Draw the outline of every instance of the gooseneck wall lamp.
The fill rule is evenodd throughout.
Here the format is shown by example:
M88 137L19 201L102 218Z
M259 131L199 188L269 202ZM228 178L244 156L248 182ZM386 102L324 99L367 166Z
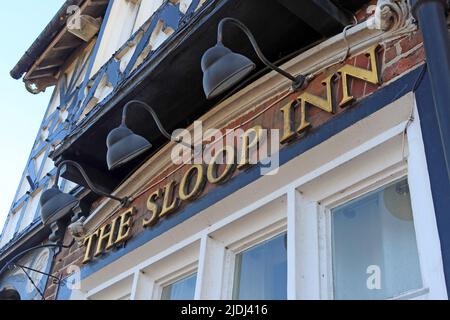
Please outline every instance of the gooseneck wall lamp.
M55 224L60 220L68 215L78 205L79 201L73 195L62 192L58 187L58 183L60 176L61 168L65 165L69 165L75 167L81 174L91 190L97 194L120 202L124 207L128 205L130 200L128 197L120 198L106 193L98 189L92 182L81 165L74 161L66 160L61 162L58 166L53 187L45 191L40 198L41 212L41 219L44 225L50 225L55 232Z
M0 301L9 300L21 300L21 297L19 292L18 291L18 290L11 286L6 286L0 290Z
M156 124L159 130L168 140L172 140L183 145L193 149L192 145L183 142L181 138L174 138L165 130L154 109L144 102L137 100L131 100L123 107L122 122L120 126L110 132L107 138L107 145L108 149L107 154L107 163L109 170L113 170L134 159L148 150L153 146L146 138L136 134L126 126L126 120L129 109L129 107L133 104L139 105L149 112Z
M248 58L240 54L233 52L223 44L223 29L226 23L230 23L241 29L249 39L258 57L266 66L291 80L293 89L297 90L302 88L306 81L306 76L302 75L294 76L271 63L262 53L254 37L251 32L243 23L236 19L227 17L221 20L218 26L217 44L205 52L202 58L201 63L202 70L204 74L203 81L203 87L207 99L211 99L219 95L235 85L248 75L251 71L255 69L255 64Z

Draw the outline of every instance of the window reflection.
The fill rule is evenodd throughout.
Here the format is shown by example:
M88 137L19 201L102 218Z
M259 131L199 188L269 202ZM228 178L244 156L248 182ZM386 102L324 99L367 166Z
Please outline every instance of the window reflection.
M407 180L403 179L363 196L332 210L332 231L334 294L336 299L379 299L390 298L411 290L421 288L422 284L409 190Z
M287 299L287 261L286 234L283 234L256 246L237 255L236 258L235 277L233 295L233 299L238 300L246 300L250 299L257 300L282 300Z
M197 277L197 273L192 275L174 283L163 288L162 296L161 300L193 300L195 296L195 289Z

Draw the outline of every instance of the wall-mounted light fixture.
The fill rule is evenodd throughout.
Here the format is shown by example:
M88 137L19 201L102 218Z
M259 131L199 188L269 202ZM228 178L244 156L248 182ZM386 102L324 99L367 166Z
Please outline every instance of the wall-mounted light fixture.
M7 300L21 300L21 298L20 294L17 289L11 286L7 286L1 289L0 290L0 301Z
M148 150L152 147L152 144L145 138L136 134L126 126L126 119L128 112L129 106L133 104L139 105L149 112L153 118L160 132L168 139L184 145L192 149L195 147L190 144L184 143L181 138L174 138L165 130L154 109L144 102L137 100L131 100L123 107L122 122L120 126L110 132L107 138L107 145L108 149L107 154L107 163L109 170L113 170L134 159Z
M292 81L292 86L294 90L298 90L303 87L308 77L302 75L294 76L271 63L262 53L254 37L248 28L243 23L236 19L232 18L223 18L218 25L217 44L205 52L202 58L201 63L202 70L204 74L203 81L203 86L206 97L210 99L215 97L226 91L244 78L255 68L255 64L248 58L240 54L233 52L223 44L223 29L225 24L229 23L233 24L242 30L248 37L259 59L268 67L284 76Z
M40 198L41 212L41 219L44 225L50 225L53 231L51 238L52 242L57 240L56 232L59 228L56 223L71 213L73 208L78 205L79 201L71 194L64 193L59 189L58 185L61 169L63 166L68 165L75 167L82 175L91 190L96 194L107 197L120 202L124 207L129 205L130 200L128 197L120 198L106 193L98 189L92 182L81 165L74 161L68 160L64 160L58 166L53 187L45 191Z

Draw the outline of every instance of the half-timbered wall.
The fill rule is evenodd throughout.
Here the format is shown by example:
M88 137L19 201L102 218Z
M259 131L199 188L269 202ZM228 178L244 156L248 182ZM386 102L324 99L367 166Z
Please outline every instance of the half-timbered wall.
M70 127L69 116L71 111L70 108L71 103L76 99L78 89L87 70L87 65L93 49L94 41L74 54L73 60L69 60L65 71L61 73L58 83L55 88L48 106L45 115L38 133L20 183L14 199L8 219L3 232L0 244L2 247L6 244L17 234L21 233L35 222L39 221L39 200L41 193L49 187L53 182L53 178L55 171L53 161L47 156L69 131ZM60 185L66 191L73 188L73 184L62 179Z
M32 150L14 199L0 239L0 251L13 239L39 223L39 199L42 192L52 185L52 180L56 170L48 155L64 138L96 109L101 107L101 102L110 97L118 90L132 72L136 71L148 57L203 5L208 0L111 0L98 36L74 53L60 73L59 78L33 146ZM75 185L61 178L61 187L66 191L71 190Z

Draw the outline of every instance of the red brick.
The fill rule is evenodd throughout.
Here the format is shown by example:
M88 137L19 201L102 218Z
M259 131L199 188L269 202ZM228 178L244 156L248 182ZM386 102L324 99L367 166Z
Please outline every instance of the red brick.
M47 300L54 300L56 297L56 292L57 286L51 282L49 282L50 284L46 289L44 293L44 299Z
M80 247L75 243L70 249L69 254L71 254L76 251L80 249Z
M394 39L396 40L391 40L387 42L385 42L384 47L387 49L393 47L398 43L400 39Z
M358 22L364 21L365 20L372 14L374 14L371 12L367 13L367 8L371 5L375 5L377 2L377 0L371 0L369 3L364 6L363 7L363 8L357 11L355 15L356 15Z
M382 77L383 78L383 82L387 82L404 73L408 70L412 69L414 66L418 65L425 60L425 57L423 47L422 47L417 50L413 52L408 56L403 58L396 63L386 69Z
M53 294L49 296L45 296L45 300L51 300L49 301L56 300L56 295L54 292Z
M364 94L364 98L365 97L375 92L379 87L379 85L374 84L370 83L366 83Z
M341 76L339 75L338 75L335 80L334 92L335 92L334 94L336 98L336 103L338 104L342 101L343 97L342 82Z
M350 90L350 94L354 96L356 100L357 99L362 98L364 95L365 88L366 84L366 82L360 79L352 78L351 83ZM368 69L370 64L369 61L368 57L363 54L356 57L355 62L355 67L363 68L364 69Z
M390 62L395 59L398 55L397 56L397 51L395 46L390 46L392 47L387 47L385 51L384 62L386 64Z
M422 36L420 32L416 32L416 33L401 40L400 39L401 54L406 53L408 52L423 42Z
M81 259L82 257L82 253L80 252L75 252L64 259L64 268L71 265L76 264L74 263Z

